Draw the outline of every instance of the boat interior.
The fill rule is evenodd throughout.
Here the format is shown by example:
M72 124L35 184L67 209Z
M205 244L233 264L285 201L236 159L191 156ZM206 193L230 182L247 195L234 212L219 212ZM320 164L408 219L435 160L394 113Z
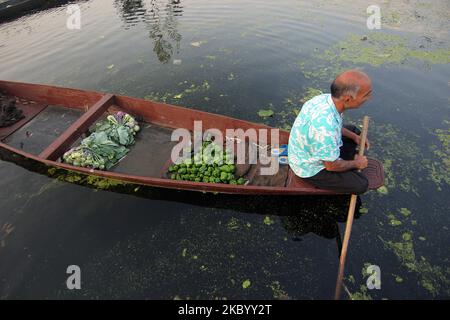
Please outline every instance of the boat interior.
M241 128L245 130L249 123L234 119L193 110L171 110L167 114L159 115L165 111L155 112L150 110L163 108L172 109L173 106L130 98L87 92L81 98L82 90L75 96L67 93L53 103L51 95L62 93L49 89L47 93L34 94L25 88L19 91L15 88L12 90L0 83L0 89L3 94L16 99L16 107L23 111L25 118L10 127L0 128L0 141L16 149L26 152L44 159L60 162L64 152L77 145L83 137L87 136L96 122L120 110L129 113L139 121L141 129L137 135L135 144L130 147L130 152L109 171L131 175L162 178L167 178L167 167L172 164L171 157L172 148L179 142L171 140L173 129L180 127L192 130L193 120L203 120L203 125L218 125L219 129L234 129ZM276 175L260 175L260 169L266 166L258 158L251 163L241 164L236 165L236 176L243 177L248 180L250 185L261 186L275 186L282 187L287 186L290 171L287 165L281 165ZM248 160L252 146L258 148L257 144L247 140L245 144L246 160ZM264 149L267 155L270 151L270 144ZM176 118L178 114L183 121L179 122ZM225 119L228 126L223 126ZM263 128L270 128L259 125Z

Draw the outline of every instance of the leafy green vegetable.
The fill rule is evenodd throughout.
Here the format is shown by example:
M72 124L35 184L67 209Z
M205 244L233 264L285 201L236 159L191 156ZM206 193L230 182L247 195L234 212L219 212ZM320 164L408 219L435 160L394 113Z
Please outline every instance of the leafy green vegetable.
M134 118L127 114L119 111L116 115L110 115L103 121L96 124L95 131L88 137L82 140L81 144L65 153L62 159L67 163L77 166L103 170L104 169L109 169L124 157L130 150L125 147L134 143L134 136L140 129Z

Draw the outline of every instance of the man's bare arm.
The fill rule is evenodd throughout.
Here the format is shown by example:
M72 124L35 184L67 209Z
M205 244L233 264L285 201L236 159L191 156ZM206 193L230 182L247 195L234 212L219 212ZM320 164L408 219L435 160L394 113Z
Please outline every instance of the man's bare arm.
M329 171L339 172L343 172L355 169L357 169L361 170L367 167L368 161L366 157L362 156L356 155L354 160L343 160L339 159L332 162L323 161L326 170Z
M343 127L341 131L342 135L343 136L349 138L353 140L357 139L358 135L350 130L344 127Z
M361 138L359 135L344 127L343 127L341 131L342 135L343 136L353 140L358 146L360 143ZM369 150L370 146L369 140L366 137L366 149Z

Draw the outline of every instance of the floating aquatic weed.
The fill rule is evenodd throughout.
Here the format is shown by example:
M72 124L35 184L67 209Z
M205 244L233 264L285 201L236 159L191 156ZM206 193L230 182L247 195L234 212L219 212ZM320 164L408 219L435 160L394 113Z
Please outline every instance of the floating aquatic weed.
M369 208L361 207L359 210L360 213L363 214L367 214L369 210L367 209Z
M405 208L400 208L400 210L399 210L402 215L406 217L410 216L411 215L411 211L409 209Z
M425 289L434 297L439 295L444 290L446 295L450 295L450 269L448 268L445 270L438 266L431 265L423 256L418 259L415 252L411 232L407 232L402 234L402 242L386 241L383 238L379 237L385 247L393 252L397 256L401 263L409 272L413 272L417 274L419 278L419 284Z
M144 99L158 102L163 102L165 103L172 99L174 94L169 92L163 93L155 92L151 92L153 93L144 96Z
M351 300L372 300L372 297L369 295L367 287L365 285L361 285L358 291L351 293L348 289L346 290Z
M231 218L227 224L227 228L230 230L235 230L239 228L238 221L238 219L237 219L233 217L234 218Z
M409 46L405 39L399 36L379 32L375 32L367 36L353 34L349 34L346 39L337 43L330 48L320 53L315 53L314 58L309 61L301 61L298 65L303 75L308 79L316 81L330 81L338 74L350 67L367 65L378 66L392 64L401 65L412 64L418 61L428 65L439 64L446 64L450 63L450 48L441 48L432 50L418 49Z
M204 93L210 89L210 85L208 81L205 80L200 84L191 83L190 85L188 81L183 81L178 83L178 86L188 86L183 91L175 93L167 92L163 93L157 92L153 92L149 94L144 96L144 99L153 101L157 101L166 103L175 102L179 102L177 101L184 98L187 96L200 92Z
M348 275L350 276L346 277L346 280L348 280L348 282L352 283L350 284L355 284L355 279L353 275Z
M406 192L411 192L419 196L419 190L420 182L416 178L418 174L426 173L422 165L424 158L423 153L418 146L417 139L419 137L404 133L390 124L379 124L373 121L371 122L371 136L376 137L371 139L372 145L376 144L383 147L377 148L371 148L370 152L375 157L379 159L384 159L385 185L377 190L379 194L386 194L388 190L395 189Z
M406 232L402 234L402 237L404 241L408 241L412 240L412 234L410 232Z
M396 219L396 217L392 214L388 214L389 222L390 225L395 227L398 226L402 225L402 222L400 220Z
M387 195L388 194L388 190L386 186L381 186L381 187L377 189L377 192L383 195Z
M433 144L430 148L436 160L424 161L424 165L429 171L429 179L434 182L438 186L438 190L442 190L444 184L450 185L450 170L447 169L450 168L450 128L444 129L436 129L432 134L437 137L438 141L437 145ZM450 127L450 121L444 120L443 124Z
M324 93L320 90L315 88L309 87L307 88L306 89L303 98L302 97L301 102L305 103L307 101L318 95L320 95Z
M265 118L272 117L274 115L274 111L270 109L262 109L258 111L258 115L261 117Z
M246 289L250 287L251 286L251 282L248 278L247 280L244 280L242 284L243 289Z
M366 64L374 66L379 66L385 64L403 64L412 60L416 59L426 63L435 64L445 64L450 62L450 49L438 49L430 51L420 50L414 49L409 47L405 39L399 36L378 32L369 35L365 41L361 35L351 34L345 40L338 43L330 49L319 55L320 58L330 62L350 62L353 64Z
M271 225L275 223L273 219L270 218L272 217L266 216L263 221L265 225Z
M282 289L280 284L279 281L273 281L270 286L270 287L272 290L273 294L273 298L276 299L285 300L289 299L289 295Z
M127 185L127 183L123 181L119 180L101 177L93 176L89 175L86 179L87 184L94 186L98 189L109 189L114 187Z
M395 11L391 12L389 12L382 15L381 19L382 23L393 25L399 25L401 21L399 12Z

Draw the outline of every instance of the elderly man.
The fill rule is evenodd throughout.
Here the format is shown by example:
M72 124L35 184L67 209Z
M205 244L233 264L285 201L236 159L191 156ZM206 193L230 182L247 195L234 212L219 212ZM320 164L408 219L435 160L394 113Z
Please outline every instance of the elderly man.
M318 188L334 190L341 193L362 194L368 190L368 182L366 177L356 170L366 168L368 163L367 157L356 155L356 147L360 142L360 130L353 126L343 126L342 119L342 113L347 110L358 108L371 98L372 90L371 79L364 73L357 70L349 70L337 76L331 86L331 94L323 94L315 97L305 103L295 121L291 130L288 147L288 155L289 165L295 174L314 186ZM367 141L366 146L370 147Z

